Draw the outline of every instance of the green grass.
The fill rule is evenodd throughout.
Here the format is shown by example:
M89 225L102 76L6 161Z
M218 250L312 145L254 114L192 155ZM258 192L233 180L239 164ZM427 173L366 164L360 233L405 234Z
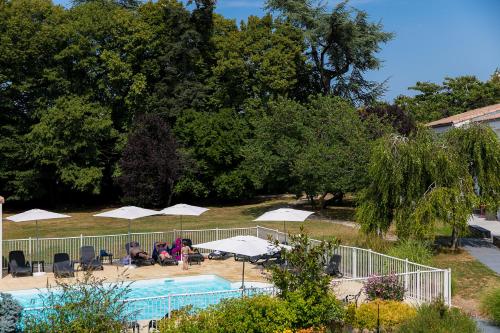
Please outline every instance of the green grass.
M283 229L283 222L253 222L256 217L269 210L288 206L292 202L282 199L276 199L257 203L221 207L211 206L209 211L198 217L190 217L186 216L182 218L183 229L233 228L254 226L259 225L275 229ZM100 211L90 210L62 210L57 212L69 214L73 218L60 220L48 220L39 222L40 237L63 237L83 235L96 235L126 233L128 229L128 220L93 217L92 214L114 208L109 207ZM358 236L358 230L354 228L337 224L325 219L317 218L301 223L291 222L287 223L287 232L298 233L302 224L313 237L321 239L332 236L339 238L345 244L353 244L357 242ZM168 231L174 229L180 229L180 217L174 216L153 216L132 221L132 232ZM4 239L35 237L35 222L15 223L4 220ZM340 206L338 216L346 217L348 209ZM329 216L335 215L336 208L328 208ZM3 216L19 213L6 211Z

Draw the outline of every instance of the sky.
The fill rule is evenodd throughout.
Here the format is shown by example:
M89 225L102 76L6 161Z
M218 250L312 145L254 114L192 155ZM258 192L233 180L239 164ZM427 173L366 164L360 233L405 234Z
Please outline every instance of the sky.
M383 46L379 56L383 61L383 68L366 74L369 79L381 82L388 79L388 90L384 98L389 101L401 94L412 94L407 88L419 81L426 81L441 83L445 77L453 77L463 75L475 75L482 80L486 80L500 64L500 21L497 17L500 13L500 0L351 0L349 5L366 11L372 21L381 22L385 30L395 33L394 39ZM264 0L218 0L216 12L239 21L244 20L250 15L262 16L264 12ZM329 7L333 7L339 0L326 0ZM55 0L55 3L67 5L69 0Z

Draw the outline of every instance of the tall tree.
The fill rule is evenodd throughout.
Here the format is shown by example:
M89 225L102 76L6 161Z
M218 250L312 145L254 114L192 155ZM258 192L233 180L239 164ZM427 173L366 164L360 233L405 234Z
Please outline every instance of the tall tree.
M182 170L182 159L179 153L176 140L169 126L158 115L146 114L139 117L129 137L119 162L119 173L118 180L124 194L123 201L138 205L160 207L158 206L170 205L176 182L180 178Z
M421 122L428 122L460 113L500 102L500 82L494 74L490 80L485 82L481 81L476 76L463 76L455 78L446 78L442 84L438 84L427 82L417 82L415 86L408 88L417 92L415 96L400 96L395 99L395 104L412 113L416 121Z
M307 49L306 53L317 77L321 93L325 95L331 94L345 98L354 102L360 102L368 104L373 101L385 91L384 84L370 81L364 77L366 71L380 68L381 62L376 55L380 50L380 44L385 43L392 39L392 34L383 31L382 23L370 23L366 12L352 9L347 6L348 1L344 1L339 4L329 13L324 1L310 0L266 0L266 8L277 13L295 26L303 31Z

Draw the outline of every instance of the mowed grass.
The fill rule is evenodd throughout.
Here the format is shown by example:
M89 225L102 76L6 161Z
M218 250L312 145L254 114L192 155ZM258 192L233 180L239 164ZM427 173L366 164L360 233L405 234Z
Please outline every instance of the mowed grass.
M485 315L480 312L480 301L484 295L492 289L500 287L500 276L483 264L477 260L467 252L463 250L460 250L455 253L450 252L440 253L433 258L433 266L443 268L451 268L452 272L452 301L453 305L457 306L474 315Z
M197 217L186 216L182 217L182 225L184 230L197 229L226 228L251 227L258 225L283 231L283 222L254 222L253 220L266 211L282 207L288 207L296 201L283 199L275 199L256 203L222 207L212 206L209 211ZM109 207L98 211L92 210L56 210L72 217L68 219L48 220L38 222L40 237L64 237L84 235L98 235L128 233L128 220L95 217L92 215L117 207ZM333 236L339 238L345 244L355 244L359 231L355 228L336 223L329 218L337 216L344 220L353 214L344 207L328 209L328 220L318 217L302 223L292 222L287 223L287 231L291 233L299 233L301 225L313 237L321 239ZM177 216L153 216L132 221L131 232L169 231L175 229L179 230L181 218ZM14 223L4 219L4 239L11 239L35 237L36 233L35 222ZM8 216L19 212L5 211L3 216Z

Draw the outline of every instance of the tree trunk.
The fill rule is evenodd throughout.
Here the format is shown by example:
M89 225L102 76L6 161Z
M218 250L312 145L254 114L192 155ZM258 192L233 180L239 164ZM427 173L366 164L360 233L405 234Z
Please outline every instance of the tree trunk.
M173 195L174 182L169 182L169 192L167 202L167 207L171 205L171 203Z
M325 197L327 196L328 192L326 192L322 194L319 199L319 203L320 209L324 209L326 208L326 204Z
M452 250L456 250L457 249L458 237L458 233L457 229L455 225L453 225L452 229L451 242L450 246Z

